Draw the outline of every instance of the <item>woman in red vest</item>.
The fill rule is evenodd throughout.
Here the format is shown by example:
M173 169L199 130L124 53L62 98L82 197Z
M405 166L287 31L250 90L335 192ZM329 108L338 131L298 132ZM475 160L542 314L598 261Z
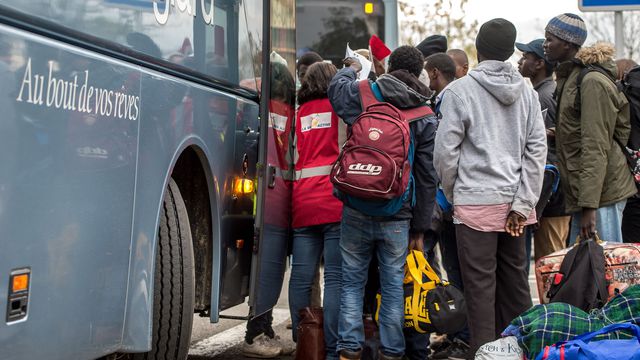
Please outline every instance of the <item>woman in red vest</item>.
M292 206L292 225L294 234L292 250L292 267L289 288L289 303L292 319L293 337L297 342L297 326L300 320L299 311L310 304L311 288L320 259L324 255L324 334L327 359L337 359L336 346L338 338L338 325L340 302L341 274L341 256L339 246L342 203L332 195L333 187L329 179L329 174L332 166L339 154L339 141L347 131L333 110L327 96L327 91L330 81L338 70L331 64L319 62L311 65L302 80L298 95L299 108L296 116L295 129L298 158L295 167L297 180L293 183Z

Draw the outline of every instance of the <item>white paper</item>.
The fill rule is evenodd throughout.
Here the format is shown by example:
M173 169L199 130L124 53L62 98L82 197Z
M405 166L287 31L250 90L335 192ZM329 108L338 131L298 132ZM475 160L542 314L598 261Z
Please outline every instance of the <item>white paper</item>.
M345 57L355 58L359 61L362 66L362 70L359 72L358 77L359 80L363 80L367 79L372 67L372 62L363 56L355 52L350 48L349 44L347 44Z

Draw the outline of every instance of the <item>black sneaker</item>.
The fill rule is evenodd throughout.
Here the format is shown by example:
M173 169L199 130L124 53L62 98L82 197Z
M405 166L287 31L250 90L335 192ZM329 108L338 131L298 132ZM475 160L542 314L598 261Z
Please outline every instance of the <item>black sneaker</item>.
M454 339L452 345L448 348L449 352L448 357L449 360L465 360L470 358L474 354L470 354L470 349L469 345L462 341L458 339Z
M430 359L439 360L448 359L450 350L450 348L454 346L454 344L448 340L431 349L432 351L432 355L431 353Z
M445 337L443 340L436 343L432 342L429 346L429 348L434 354L442 351L451 346L451 340L450 340ZM446 357L442 358L446 360Z

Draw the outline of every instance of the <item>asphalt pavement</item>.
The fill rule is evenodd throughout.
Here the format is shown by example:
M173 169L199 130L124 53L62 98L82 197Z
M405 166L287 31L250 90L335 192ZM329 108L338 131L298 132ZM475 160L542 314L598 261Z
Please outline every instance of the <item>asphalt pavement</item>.
M242 356L240 347L244 340L246 321L222 319L217 324L211 324L208 318L202 318L195 315L191 341L191 345L188 360L240 360L251 359ZM274 329L277 335L284 339L291 339L291 330L285 328L289 321L288 298L288 280L289 276L287 272L279 301L274 310ZM249 308L245 303L227 310L222 314L237 316L247 316ZM532 262L529 280L533 303L539 303L534 271L534 266ZM288 360L293 360L293 356L282 356L277 359Z

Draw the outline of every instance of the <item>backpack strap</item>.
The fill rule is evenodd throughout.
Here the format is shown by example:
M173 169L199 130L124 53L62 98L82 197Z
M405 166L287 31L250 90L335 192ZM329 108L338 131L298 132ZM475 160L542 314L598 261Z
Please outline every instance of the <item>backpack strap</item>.
M577 90L574 105L579 113L581 109L581 84L584 78L588 73L593 72L598 72L604 75L608 79L612 81L614 85L618 88L617 82L612 77L601 65L597 64L588 64L590 65L585 65L578 75L576 84Z
M362 111L365 111L368 106L375 104L380 102L376 97L372 89L372 87L368 80L363 80L358 82L358 85L361 99Z
M384 101L382 95L378 86L375 82L371 83L367 80L363 80L358 82L362 106L362 111L365 111L368 106L379 103ZM434 114L432 110L428 105L407 109L398 109L404 116L407 122L411 122Z
M578 243L570 250L566 253L560 267L559 272L555 274L552 280L552 284L547 293L547 298L551 300L559 291L566 278L570 272L573 267L575 261L580 247L583 246L582 243ZM560 281L556 281L555 277L559 275L561 276Z

